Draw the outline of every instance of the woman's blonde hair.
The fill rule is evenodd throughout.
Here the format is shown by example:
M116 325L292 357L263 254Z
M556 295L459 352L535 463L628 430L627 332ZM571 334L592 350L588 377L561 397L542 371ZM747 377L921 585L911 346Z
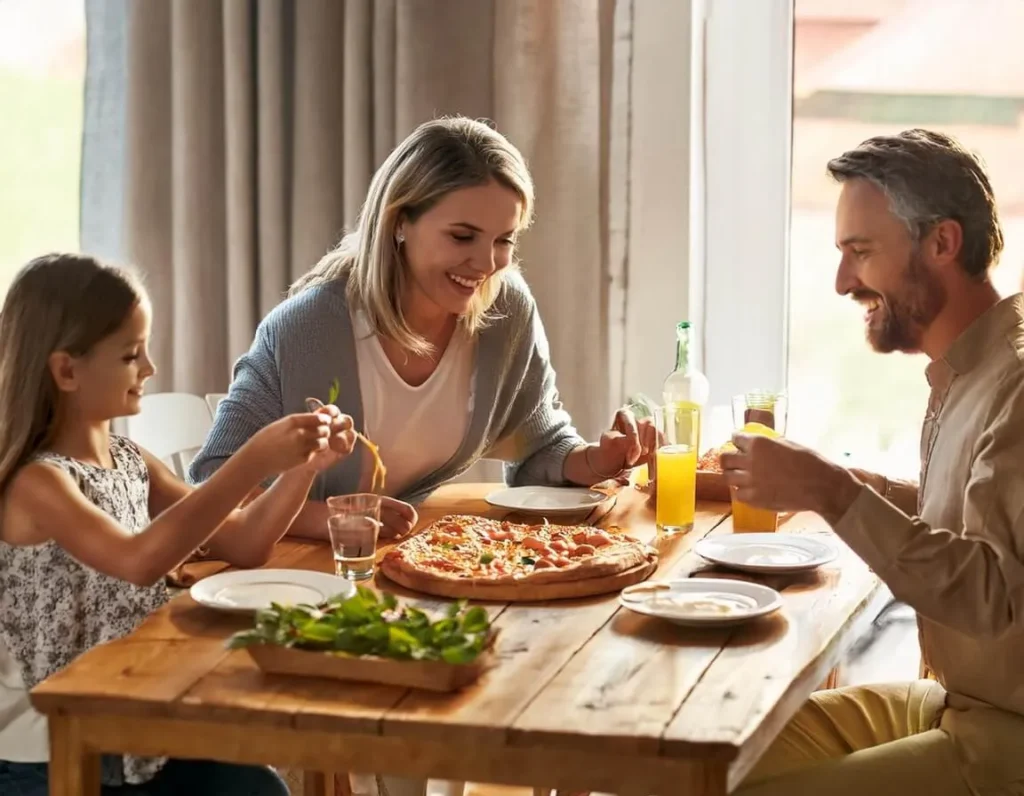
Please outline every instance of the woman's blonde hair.
M290 295L348 274L347 291L349 302L365 311L375 332L391 339L413 354L429 353L432 347L409 327L401 312L400 298L408 276L395 238L397 225L402 218L413 222L450 192L495 181L516 192L522 204L521 229L529 225L533 211L533 182L521 153L501 134L482 122L463 117L446 117L424 123L394 149L373 177L354 229L346 233L335 247L291 287ZM487 324L489 310L500 290L502 271L487 280L472 300L469 311L461 321L473 333Z
M138 282L127 272L83 255L54 253L31 260L17 275L8 292L0 316L0 490L1 496L20 467L49 442L56 420L59 394L49 366L49 358L54 352L63 351L77 357L85 355L99 342L119 329L145 294Z

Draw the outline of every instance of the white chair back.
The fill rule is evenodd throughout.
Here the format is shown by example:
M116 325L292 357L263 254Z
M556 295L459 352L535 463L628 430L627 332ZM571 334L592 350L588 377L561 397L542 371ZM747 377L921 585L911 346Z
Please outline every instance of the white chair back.
M209 393L205 395L205 400L208 407L211 418L215 417L217 408L222 400L227 397L227 393Z
M212 425L212 419L207 405L203 398L188 393L160 393L144 396L140 402L141 413L125 418L126 436L152 454L166 462L180 478L184 479L189 465L203 444Z

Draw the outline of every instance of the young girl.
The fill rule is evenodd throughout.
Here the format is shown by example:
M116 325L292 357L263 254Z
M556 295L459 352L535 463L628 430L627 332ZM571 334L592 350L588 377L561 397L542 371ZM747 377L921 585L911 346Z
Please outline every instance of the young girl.
M81 255L53 254L32 260L13 282L0 315L0 679L0 793L46 794L48 753L45 720L28 706L27 691L93 646L126 635L168 598L162 578L203 544L213 555L239 566L260 566L300 511L316 474L349 454L355 441L350 419L331 406L315 414L291 414L258 430L201 488L193 489L179 481L164 464L126 439L109 434L110 419L138 412L145 381L156 372L147 352L151 313L145 294L130 274ZM113 757L103 759L103 794L288 794L285 784L269 769L206 762ZM272 486L243 509L237 508L258 483L282 473Z

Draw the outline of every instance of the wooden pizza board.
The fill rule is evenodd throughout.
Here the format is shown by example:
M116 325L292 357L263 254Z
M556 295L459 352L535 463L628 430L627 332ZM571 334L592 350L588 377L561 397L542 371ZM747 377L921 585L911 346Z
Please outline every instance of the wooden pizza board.
M478 582L444 581L418 577L416 573L401 571L384 573L383 568L379 574L383 581L390 580L413 591L449 598L501 602L539 602L551 600L579 598L616 592L647 579L657 569L658 559L653 556L644 563L625 571L609 576L564 582L536 584L490 584Z

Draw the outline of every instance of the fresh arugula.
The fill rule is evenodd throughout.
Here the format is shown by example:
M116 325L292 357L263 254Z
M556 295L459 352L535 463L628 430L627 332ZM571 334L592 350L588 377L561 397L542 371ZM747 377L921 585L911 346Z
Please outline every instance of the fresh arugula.
M269 644L305 650L341 653L357 656L377 656L402 660L441 661L452 664L466 664L476 659L487 646L491 628L487 612L479 606L467 608L464 600L450 605L444 617L432 620L425 612L411 606L399 607L397 599L391 593L380 596L365 587L358 587L356 594L347 599L332 599L319 606L284 606L276 604L257 613L255 628L234 634L228 641L229 648L240 648L260 644Z
M536 560L532 557L527 556L523 556L521 559L521 563L526 566L531 566L536 564Z
M340 394L340 383L338 378L336 376L333 380L330 386L327 399L327 404L335 404Z

